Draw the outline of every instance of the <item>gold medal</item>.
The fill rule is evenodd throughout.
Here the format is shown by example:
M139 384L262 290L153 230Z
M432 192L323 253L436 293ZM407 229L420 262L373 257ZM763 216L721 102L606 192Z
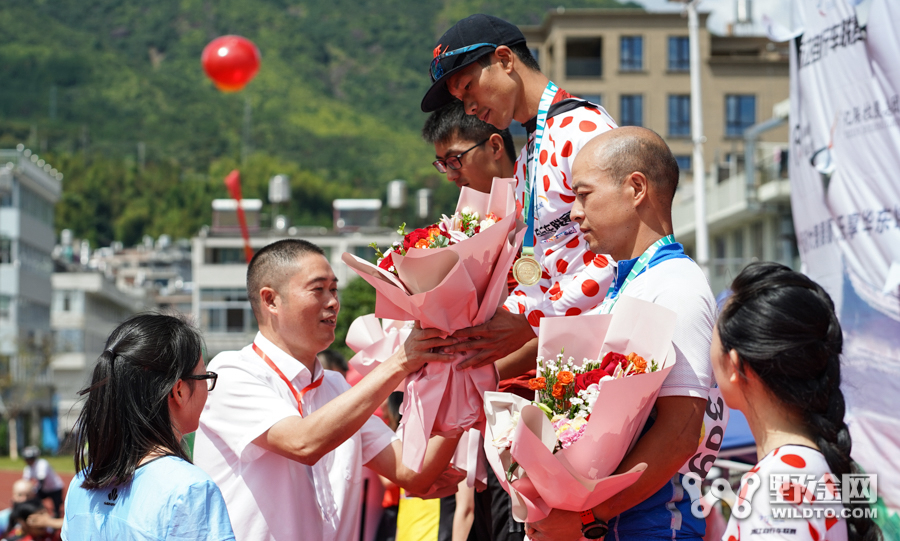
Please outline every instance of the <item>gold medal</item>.
M541 280L542 270L540 265L532 255L524 255L514 263L512 270L513 276L519 284L526 286L532 286L537 284Z

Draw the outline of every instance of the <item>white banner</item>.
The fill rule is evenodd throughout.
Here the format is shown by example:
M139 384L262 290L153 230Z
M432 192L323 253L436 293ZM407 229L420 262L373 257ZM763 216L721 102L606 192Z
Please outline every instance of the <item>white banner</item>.
M823 0L798 2L803 33L791 42L791 184L793 216L804 272L824 286L834 299L844 332L843 385L854 444L853 457L870 473L878 473L881 495L889 507L900 508L900 304L900 59L900 1Z

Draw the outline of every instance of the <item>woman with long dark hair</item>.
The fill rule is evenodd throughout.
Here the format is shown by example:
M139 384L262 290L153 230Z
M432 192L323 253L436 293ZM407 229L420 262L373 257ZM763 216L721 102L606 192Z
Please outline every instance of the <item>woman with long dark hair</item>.
M94 369L90 387L80 392L88 397L76 425L76 468L79 472L70 485L66 500L63 538L68 540L173 539L234 540L225 504L219 489L204 471L193 465L182 443L182 436L196 430L208 394L215 386L216 374L206 371L202 356L202 338L196 329L180 318L166 315L146 314L132 317L112 332Z
M734 293L722 310L712 339L711 357L717 381L728 406L744 413L756 441L759 463L743 478L738 500L746 498L750 513L736 506L723 539L760 541L770 539L876 541L881 533L868 514L868 504L855 502L842 506L840 485L844 475L860 472L850 456L852 442L844 419L845 405L840 386L840 357L843 335L829 295L811 279L777 263L754 263L738 275L731 287Z

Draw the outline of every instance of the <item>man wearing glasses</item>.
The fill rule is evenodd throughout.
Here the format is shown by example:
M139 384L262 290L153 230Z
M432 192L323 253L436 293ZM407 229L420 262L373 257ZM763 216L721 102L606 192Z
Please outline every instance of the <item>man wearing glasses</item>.
M460 189L464 186L485 193L490 193L494 177L513 178L516 158L512 137L507 129L501 130L470 115L466 114L460 101L455 100L431 114L422 129L423 138L434 145L436 159L432 164ZM474 494L474 516L469 541L520 541L524 539L524 527L512 519L510 498L500 484L492 470L487 467L487 489ZM527 377L499 381L500 392L513 392L530 400L535 393L527 388ZM457 496L457 507L464 494L462 486ZM519 284L511 279L510 292Z
M479 14L461 20L443 35L435 49L430 71L432 84L422 101L422 111L429 112L458 100L466 113L503 130L514 121L522 123L528 131L528 142L515 163L516 197L523 207L523 218L528 226L523 255L514 267L531 265L531 280L526 279L529 273L518 273L519 284L492 320L483 325L459 331L453 336L472 340L449 347L449 351L476 350L475 354L460 366L464 368L496 362L501 378L518 377L534 368L537 346L537 331L542 317L583 314L601 303L612 275L607 257L592 253L570 213L575 196L571 188L571 166L577 153L593 137L617 127L610 115L600 106L575 98L552 83L540 70L517 27L498 18ZM590 264L598 268L591 279L584 271Z
M210 394L202 413L194 447L195 463L205 470L222 491L237 539L276 540L308 539L338 541L359 539L361 483L363 465L413 493L425 493L435 485L455 488L458 478L436 480L444 473L460 437L433 437L427 448L425 463L420 474L402 467L400 442L382 420L371 415L405 377L428 362L447 362L452 356L431 351L456 342L453 338L441 339L435 329L415 329L398 351L351 388L339 373L324 370L315 355L331 346L340 305L337 295L337 279L320 247L299 239L284 239L258 250L247 270L248 297L260 330L252 343L241 350L221 352L210 363L209 368L220 376L216 393Z
M490 193L493 178L512 178L514 174L515 153L513 140L507 129L501 130L464 113L461 102L454 101L430 115L423 128L422 133L424 139L434 145L436 160L432 163L439 172L447 175L447 179L460 188L465 186L484 193Z

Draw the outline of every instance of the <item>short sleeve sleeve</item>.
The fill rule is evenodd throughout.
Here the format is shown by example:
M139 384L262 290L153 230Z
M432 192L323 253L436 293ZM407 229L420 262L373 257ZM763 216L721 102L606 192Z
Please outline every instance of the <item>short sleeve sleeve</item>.
M264 451L252 442L278 422L290 416L300 416L297 408L277 391L275 384L284 384L280 381L273 382L262 375L256 374L235 363L243 360L239 357L214 367L215 361L210 365L219 374L217 388L210 394L201 419L201 428L204 432L212 434L244 461L254 460Z
M714 381L710 359L710 346L717 308L706 280L699 268L690 259L682 258L660 263L658 272L651 278L643 274L640 278L667 281L654 287L658 292L652 302L675 311L678 315L673 337L677 362L663 384L659 396L687 396L706 399Z
M373 415L368 419L359 432L362 442L362 463L366 464L395 440L399 439L397 435L384 423L384 421Z
M175 541L198 541L202 540L221 541L231 541L235 540L225 502L220 491L214 482L210 480L193 484L188 487L186 492L175 501L170 522L170 529L166 538Z

